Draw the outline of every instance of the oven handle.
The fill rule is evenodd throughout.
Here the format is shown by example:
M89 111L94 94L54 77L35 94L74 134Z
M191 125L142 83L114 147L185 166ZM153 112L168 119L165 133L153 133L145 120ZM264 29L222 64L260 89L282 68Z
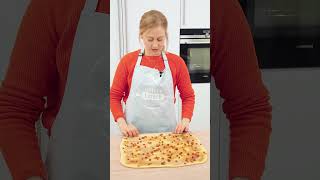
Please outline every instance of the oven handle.
M210 39L180 39L180 44L210 44Z
M180 35L180 39L210 39L210 32L208 31L204 31L205 34L201 35Z

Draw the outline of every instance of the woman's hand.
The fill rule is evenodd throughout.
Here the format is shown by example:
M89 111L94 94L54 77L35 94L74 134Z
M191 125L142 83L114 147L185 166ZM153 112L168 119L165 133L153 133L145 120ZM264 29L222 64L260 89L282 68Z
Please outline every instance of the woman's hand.
M121 117L117 119L117 123L123 136L128 137L133 137L138 136L139 132L137 128L135 126L131 124L127 124L124 118Z
M184 132L188 132L189 131L189 127L190 119L187 118L183 118L180 123L178 123L175 129L174 133L176 133L180 134Z

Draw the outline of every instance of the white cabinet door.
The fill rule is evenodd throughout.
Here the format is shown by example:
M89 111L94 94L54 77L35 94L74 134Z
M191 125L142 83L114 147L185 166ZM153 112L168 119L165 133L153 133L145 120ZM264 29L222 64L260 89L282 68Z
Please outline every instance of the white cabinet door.
M210 28L210 0L180 0L181 2L181 28Z
M194 90L195 94L195 104L194 111L191 124L190 125L190 130L193 131L209 130L210 128L210 83L193 83L192 86Z
M120 52L121 48L120 47L120 30L119 26L120 26L119 8L119 4L118 0L111 0L110 3L110 4L112 8L110 10L110 87L111 87L116 69L121 57Z
M180 1L174 0L175 1L169 0L140 0L136 1L130 0L125 0L123 7L125 10L125 22L124 26L126 26L126 51L129 52L139 49L141 46L139 39L139 24L141 16L147 11L153 9L161 11L168 19L168 32L169 40L168 51L179 55L179 49L180 43L179 45L180 29Z
M120 21L119 12L120 14L119 8L119 4L120 4L118 0L111 0L110 3L110 54L110 87L111 87L116 69L121 57L120 50L121 52L120 43ZM110 110L110 134L120 134L120 132L115 122L112 114Z

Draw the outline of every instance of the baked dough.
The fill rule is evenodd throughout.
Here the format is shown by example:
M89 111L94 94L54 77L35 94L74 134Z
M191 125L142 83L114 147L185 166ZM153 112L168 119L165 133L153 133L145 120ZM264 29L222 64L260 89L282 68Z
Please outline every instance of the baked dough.
M121 164L127 167L136 168L166 167L178 167L182 166L198 164L203 163L207 161L207 152L204 146L200 142L198 138L190 133L175 134L171 133L163 133L141 134L137 137L124 137L120 145L121 158L120 159Z

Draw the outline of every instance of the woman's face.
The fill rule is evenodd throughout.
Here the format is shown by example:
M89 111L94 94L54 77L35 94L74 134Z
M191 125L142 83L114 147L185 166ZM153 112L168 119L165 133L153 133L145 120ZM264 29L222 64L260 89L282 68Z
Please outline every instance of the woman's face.
M160 53L164 50L166 37L165 30L163 27L159 26L158 27L152 28L144 32L141 37L143 41L145 50L145 54L148 56L158 56L162 54Z

